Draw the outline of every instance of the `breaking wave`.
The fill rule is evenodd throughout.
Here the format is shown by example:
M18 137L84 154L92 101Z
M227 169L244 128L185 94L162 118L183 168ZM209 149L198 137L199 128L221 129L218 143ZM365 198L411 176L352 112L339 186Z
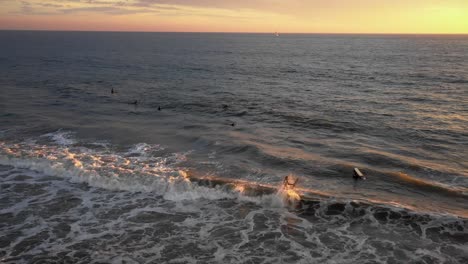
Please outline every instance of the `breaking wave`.
M448 215L436 215L420 213L403 208L363 201L353 201L318 195L292 203L294 194L275 186L206 176L191 176L183 165L188 153L170 153L161 145L141 143L120 150L109 144L80 142L68 132L59 131L34 140L12 143L0 141L0 177L2 181L2 192L0 196L5 202L0 209L0 229L6 236L0 239L0 247L8 250L0 252L6 264L21 261L39 261L44 252L51 258L60 261L98 261L128 262L149 261L195 263L200 260L209 263L271 262L300 263L322 262L345 263L366 260L381 262L426 259L430 262L462 262L468 253L464 246L467 242L468 220ZM421 239L426 242L421 246L415 246ZM94 250L88 245L94 245L102 250ZM253 196L247 189L254 189Z

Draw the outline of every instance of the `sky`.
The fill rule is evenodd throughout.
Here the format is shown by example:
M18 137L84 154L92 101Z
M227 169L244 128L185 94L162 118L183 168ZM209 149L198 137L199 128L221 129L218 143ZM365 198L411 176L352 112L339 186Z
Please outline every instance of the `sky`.
M468 0L234 0L230 1L220 0L0 0L0 29L37 30L122 31L205 32L251 32L310 33L370 33L445 34L468 34Z

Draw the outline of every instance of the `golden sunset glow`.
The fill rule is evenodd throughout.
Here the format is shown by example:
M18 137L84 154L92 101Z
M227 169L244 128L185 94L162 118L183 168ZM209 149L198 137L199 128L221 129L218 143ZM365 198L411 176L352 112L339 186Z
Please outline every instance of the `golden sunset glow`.
M318 33L440 33L445 34L468 33L468 0L412 0L384 0L380 1L368 0L293 0L289 1L269 0L248 0L230 1L205 0L81 0L5 0L0 2L0 29L65 30L141 31L208 32L247 32Z

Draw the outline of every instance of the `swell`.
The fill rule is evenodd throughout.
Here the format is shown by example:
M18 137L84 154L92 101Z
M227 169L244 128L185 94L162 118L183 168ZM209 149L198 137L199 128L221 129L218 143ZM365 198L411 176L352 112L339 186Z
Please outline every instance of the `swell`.
M468 188L465 187L451 186L438 182L427 180L412 176L408 174L401 172L395 172L389 171L385 173L396 179L416 187L421 190L425 190L429 193L444 193L449 196L453 196L457 197L466 198L468 197Z
M247 199L240 200L226 199L214 201L194 201L179 203L162 200L152 194L141 193L115 192L86 187L81 184L70 184L56 177L50 177L29 171L0 166L1 181L3 186L2 197L20 197L24 202L18 205L12 200L11 207L0 209L0 217L4 222L5 234L11 242L10 247L5 252L15 252L6 256L6 261L20 261L16 256L21 251L18 242L27 243L26 251L31 249L31 243L42 245L46 244L48 248L71 249L72 251L86 249L103 241L107 250L111 251L114 241L125 241L130 243L116 243L120 247L124 247L126 253L135 252L140 253L140 247L133 242L138 240L145 249L152 243L168 247L183 244L187 240L200 244L212 240L230 243L223 247L246 249L239 252L238 261L245 260L244 251L251 252L254 245L268 245L264 238L271 237L278 238L281 243L291 242L295 249L304 251L318 247L318 251L328 255L331 249L338 249L344 252L362 251L362 242L375 238L382 240L388 234L392 234L390 242L399 243L399 249L408 247L400 241L420 239L430 243L431 248L445 244L462 249L467 242L467 219L418 213L395 207L372 204L354 201L340 201L336 199L316 199L305 202L298 208L272 208L253 204ZM341 238L352 238L357 244L328 244L326 238L336 239L339 243ZM466 250L457 250L454 259L462 259ZM50 233L42 242L35 234ZM278 247L268 247L279 251L279 256L287 254ZM106 255L98 254L103 260L111 254L116 255L114 250ZM306 239L309 235L319 243L315 244ZM243 239L233 239L239 234L246 234ZM59 228L57 224L69 226L73 228ZM274 257L265 262L272 262L280 257ZM176 247L178 256L183 248ZM79 259L83 260L82 254L75 254ZM39 251L30 251L36 256ZM307 263L315 263L311 258ZM31 221L40 218L39 222ZM42 250L41 254L48 254ZM191 242L188 246L193 247Z
M370 177L376 177L385 176L403 184L412 186L415 188L422 188L427 191L435 191L444 193L450 195L454 195L464 197L468 197L468 188L464 186L451 186L447 184L401 172L395 172L394 168L410 169L410 171L416 172L423 176L428 174L441 175L459 175L462 179L468 176L467 171L462 168L452 169L442 165L419 159L366 148L356 149L352 155L344 156L339 159L322 154L309 152L299 148L274 146L270 144L263 143L258 139L249 138L239 133L230 133L239 139L243 144L234 147L224 146L223 149L228 152L233 151L238 154L239 152L266 163L270 166L294 165L303 169L304 172L313 171L318 166L325 167L336 172L335 176L340 177L351 174L352 169L356 167L363 168L371 174ZM323 149L328 146L322 145Z
M466 136L462 126L461 127L453 126L454 122L448 123L441 126L445 129L434 129L434 122L439 120L429 122L427 116L420 122L395 123L395 118L388 118L388 116L397 115L401 115L385 109L377 112L373 111L368 111L364 112L360 109L351 106L350 110L336 109L323 109L324 113L320 112L320 105L314 106L313 111L307 104L307 102L292 102L287 109L274 109L258 106L251 109L247 106L239 106L236 113L230 111L218 113L223 117L241 117L251 121L263 123L277 126L279 124L291 128L291 133L303 132L312 133L323 131L341 136L349 134L356 134L382 138L387 138L395 142L411 142L418 144L425 142L427 143L420 147L431 146L437 143L445 145L452 145L462 141ZM376 103L369 99L362 99L364 102L347 100L343 101L331 101L330 104L336 104L355 105ZM304 108L307 113L301 113L297 111L290 111L294 107ZM424 113L418 113L417 118L422 118ZM382 107L379 104L374 107ZM248 113L243 109L249 109Z
M263 203L267 200L269 204L280 204L284 197L277 195L278 185L273 184L261 184L250 181L245 181L222 178L209 178L197 176L198 180L194 180L179 171L184 169L181 164L187 159L186 153L173 153L167 154L160 145L138 144L127 150L123 151L116 150L107 144L76 144L77 141L72 139L70 133L64 130L44 135L41 140L51 139L55 143L41 144L32 142L12 143L0 142L0 164L37 171L53 176L65 177L74 182L85 182L91 186L113 190L121 190L137 192L153 192L169 200L188 199L224 199L228 198L239 199L246 199L251 196L258 197L253 200L257 203ZM459 190L453 190L441 185L426 181L417 179L405 174L388 173L394 177L411 184L434 190L459 193ZM306 200L314 200L338 198L339 194L304 187L297 189ZM237 152L252 151L257 155L264 155L258 147L248 146L230 149ZM394 205L383 200L369 199L362 198L363 202ZM216 182L224 182L223 188L216 188ZM254 191L245 192L246 188ZM417 211L417 208L406 207ZM346 196L339 199L348 199Z
M259 196L243 195L242 191L227 185L222 188L212 188L207 185L191 181L181 169L184 169L180 165L186 158L186 153L166 153L163 148L158 145L151 145L143 143L135 145L131 148L121 151L114 149L106 143L88 144L81 142L77 145L77 140L71 141L70 133L64 131L43 135L55 142L48 144L40 144L33 142L9 143L0 141L0 165L12 166L15 168L36 171L46 175L64 178L74 182L82 182L94 187L110 190L120 190L134 192L150 192L171 201L205 199L213 200L238 199L271 206L283 206L282 196L272 192Z

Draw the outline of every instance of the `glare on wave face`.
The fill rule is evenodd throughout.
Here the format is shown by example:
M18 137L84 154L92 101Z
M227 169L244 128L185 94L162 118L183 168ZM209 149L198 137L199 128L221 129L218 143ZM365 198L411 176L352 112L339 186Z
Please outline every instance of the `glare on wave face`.
M192 183L188 173L179 168L179 164L187 159L185 153L178 153L162 154L163 147L141 143L133 146L127 151L115 151L107 144L92 145L81 143L72 137L72 133L64 131L58 131L54 133L48 133L40 138L50 138L51 142L45 142L39 143L32 141L13 143L0 142L0 148L2 159L2 163L15 166L36 170L56 176L69 178L73 181L86 183L94 187L116 190L152 192L169 200L214 199L236 198L243 196L247 185L253 185L253 183L245 182L239 185L231 191L225 188L221 189L211 188ZM274 205L279 197L273 195L269 199ZM262 199L258 200L252 199L258 203L264 203Z
M123 150L116 150L108 145L86 146L75 139L73 144L25 142L17 143L0 142L0 163L12 165L1 172L2 190L0 198L7 203L0 213L8 219L0 229L19 242L7 244L5 260L19 259L26 260L45 254L50 256L82 254L84 259L103 260L120 254L136 260L143 255L161 262L173 260L201 259L217 262L232 262L255 261L274 262L280 259L285 263L307 263L348 260L366 260L370 258L384 262L391 260L402 261L409 259L416 260L426 255L427 250L436 248L431 256L434 261L457 261L467 254L462 245L467 241L459 238L466 232L466 221L450 217L440 218L372 204L364 205L352 202L338 202L333 199L308 201L296 207L301 199L298 176L288 175L279 185L263 185L241 180L233 181L219 177L200 177L197 182L197 176L178 165L188 157L180 153L163 155L157 145L139 144ZM270 195L252 196L252 190L270 190ZM412 249L411 254L397 251L396 245ZM422 239L424 243L419 251L413 246ZM88 244L96 245L97 250L86 248ZM203 185L203 180L209 180L208 185ZM42 238L47 233L50 238Z

